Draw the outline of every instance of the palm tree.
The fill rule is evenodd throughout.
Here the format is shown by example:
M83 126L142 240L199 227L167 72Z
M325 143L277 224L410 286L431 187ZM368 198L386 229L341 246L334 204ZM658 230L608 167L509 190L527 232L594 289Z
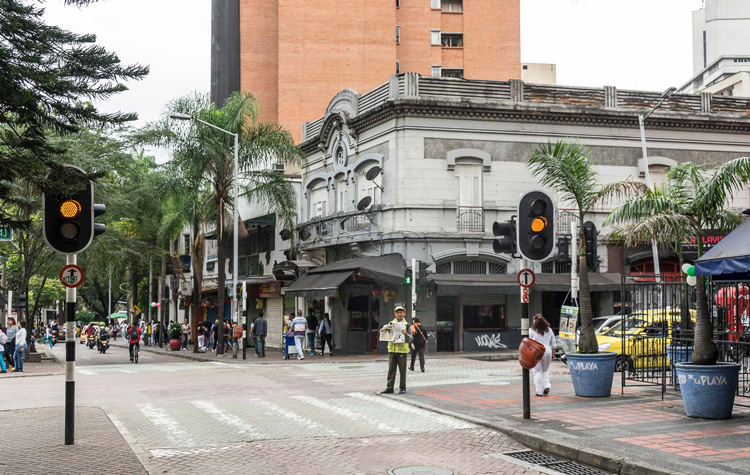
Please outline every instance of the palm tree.
M662 189L650 190L645 194L627 201L610 213L604 224L625 224L615 231L624 239L626 246L654 240L663 245L685 242L686 238L697 237L699 258L703 253L702 237L705 229L731 230L740 223L741 217L738 211L725 208L734 193L745 188L750 180L750 156L735 159L709 171L705 166L692 163L682 163L672 168L667 175L669 181ZM696 320L693 362L698 365L714 365L719 355L713 339L713 330L709 315L705 279L698 278L696 284Z
M184 122L168 119L172 113L184 113L238 135L239 145L239 176L244 196L250 201L267 206L269 213L276 213L279 220L286 229L291 229L296 207L296 198L292 185L279 173L268 171L275 162L301 166L303 162L303 154L295 144L290 134L278 124L257 122L258 110L256 97L249 93L233 93L221 108L211 103L207 95L198 94L181 98L170 104L163 120L143 132L142 136L148 141L172 147L174 165L181 169L187 177L200 177L206 181L216 214L218 285L217 299L218 329L217 341L219 354L223 353L223 333L226 268L225 243L228 236L227 227L232 228L233 189L234 181L233 137L197 121Z
M579 353L598 353L598 346L592 322L592 313L590 289L586 259L584 230L582 225L588 213L597 205L611 198L620 199L644 192L646 188L644 184L630 180L600 185L598 176L591 165L587 149L576 140L559 140L555 144L549 143L537 146L534 150L528 164L534 176L539 177L542 184L558 191L560 200L576 203L580 222L578 238L579 243L578 268L579 275L580 328Z

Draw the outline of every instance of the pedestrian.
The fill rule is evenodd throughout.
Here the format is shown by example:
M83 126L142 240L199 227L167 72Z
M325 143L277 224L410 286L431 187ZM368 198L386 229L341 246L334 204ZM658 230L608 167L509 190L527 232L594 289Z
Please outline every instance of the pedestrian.
M181 350L183 351L187 351L187 346L190 333L190 327L187 319L186 318L181 326L182 335L181 336Z
M6 335L3 331L1 326L0 328L0 373L7 373L6 368L4 354L5 344L8 340Z
M252 322L250 326L250 334L252 338L254 346L256 357L260 357L259 347L258 342L257 336L255 330L255 325L258 318L257 316Z
M407 327L405 319L405 309L403 305L396 305L394 309L394 314L395 318L390 323L393 333L393 340L388 342L389 364L387 382L387 388L380 394L393 394L397 368L400 375L399 394L406 394L406 377L407 355L409 352L409 344L413 340L411 334L407 332Z
M309 351L310 356L315 355L316 351L316 347L315 342L316 331L318 327L318 320L314 312L314 310L311 306L308 311L308 316L306 317L307 323L307 339Z
M15 351L15 337L18 330L15 318L9 317L7 321L8 323L7 329L6 333L7 341L4 346L4 356L5 356L8 368L12 368L15 369L14 353Z
M205 340L204 332L204 328L202 325L198 325L197 331L198 335L197 337L198 339L198 343L199 351L203 351L204 349L204 338Z
M293 332L291 329L291 323L294 319L294 312L291 312L287 317L286 314L283 318L282 343L282 350L284 359L289 359L289 355L287 351L287 337L291 335L293 338Z
M415 359L418 355L421 372L425 372L425 361L424 354L426 347L428 338L426 333L422 330L420 320L418 317L414 317L411 329L413 340L411 344L411 363L409 369L414 372Z
M203 327L204 341L204 345L202 349L204 352L209 350L208 349L210 345L211 321L206 318L202 321L201 326Z
M529 338L545 345L545 352L541 360L532 370L534 377L534 381L536 396L545 396L549 394L551 387L549 376L549 367L551 362L554 357L554 353L556 346L556 342L554 334L549 324L541 314L536 314L533 318L532 324L529 330Z
M45 346L48 340L50 343L50 349L52 348L51 337L51 322L49 325L45 327L45 334L43 338L43 346Z
M268 329L267 326L267 322L264 317L263 312L260 312L259 316L254 322L254 338L256 338L256 352L258 355L258 357L265 357L265 341L267 334Z
M332 336L332 325L330 319L329 313L324 313L323 318L318 329L318 333L320 337L321 341L321 356L324 356L324 351L327 342L330 352L330 356L333 356Z
M305 337L308 326L307 323L307 319L301 315L301 311L298 311L298 315L291 323L292 330L294 331L294 338L297 355L298 360L304 360L304 355L303 350Z
M15 369L11 372L23 372L23 357L26 351L27 347L26 339L27 333L25 326L25 322L20 321L16 324L18 329L15 335L15 354L14 352Z
M127 336L129 344L129 353L131 363L134 357L133 353L133 349L137 346L140 351L140 343L142 334L142 330L139 326L134 324L129 328L127 332Z
M215 354L216 350L217 343L218 337L218 317L213 323L210 334L212 342L212 350Z

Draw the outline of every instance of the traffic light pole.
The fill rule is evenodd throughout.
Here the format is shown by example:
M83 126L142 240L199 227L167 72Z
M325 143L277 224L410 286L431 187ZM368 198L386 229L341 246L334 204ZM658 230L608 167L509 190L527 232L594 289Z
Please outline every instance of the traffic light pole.
M523 419L530 419L530 370L525 368L522 369L523 397ZM524 288L521 288L521 296L522 301L521 306L522 310L521 319L521 332L522 338L529 336L529 322L530 314L529 299L524 297ZM524 258L520 260L522 269L528 268L528 260ZM530 288L527 296L530 297Z
M417 263L416 259L412 259L412 272L411 293L412 309L411 316L412 322L416 315L417 293L416 289L417 271Z
M65 317L66 339L66 357L65 406L65 427L64 431L65 445L74 445L75 416L75 361L76 343L75 332L76 326L75 322L76 302L77 292L75 287L68 287L66 290L66 308ZM69 254L67 257L67 265L75 265L77 262L77 254Z

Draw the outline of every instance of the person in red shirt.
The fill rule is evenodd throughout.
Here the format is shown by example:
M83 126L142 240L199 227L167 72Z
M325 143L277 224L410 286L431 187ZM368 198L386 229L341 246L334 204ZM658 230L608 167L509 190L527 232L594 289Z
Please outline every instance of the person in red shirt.
M139 346L142 331L140 327L136 325L130 325L126 333L129 343L129 347L130 361L133 362L133 350L134 346L138 346L138 349L140 349L140 344Z

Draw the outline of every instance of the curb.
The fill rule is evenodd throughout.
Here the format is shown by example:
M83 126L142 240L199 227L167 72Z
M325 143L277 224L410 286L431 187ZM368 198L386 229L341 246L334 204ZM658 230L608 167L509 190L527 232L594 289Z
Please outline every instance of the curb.
M148 475L157 475L163 473L154 466L145 450L139 445L135 439L124 426L115 415L111 414L103 408L101 408L105 414L126 442Z
M419 408L468 422L500 432L523 444L531 449L560 457L587 465L619 475L679 475L683 473L664 469L648 464L640 462L636 462L613 456L595 449L587 449L583 450L571 444L563 442L553 442L535 433L521 429L511 428L440 408L391 395L382 395L377 392L379 396L398 401Z

